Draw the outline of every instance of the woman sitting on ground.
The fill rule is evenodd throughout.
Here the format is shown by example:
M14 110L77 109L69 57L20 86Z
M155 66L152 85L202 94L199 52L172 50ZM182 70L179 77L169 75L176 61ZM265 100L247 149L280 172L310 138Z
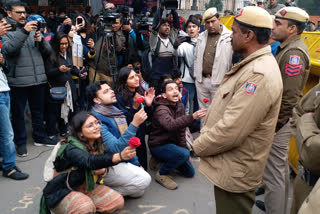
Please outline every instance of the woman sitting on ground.
M41 211L45 210L50 213L49 209L55 213L63 214L66 213L80 214L101 212L102 213L112 213L122 208L124 204L124 199L119 193L104 185L97 184L97 180L100 181L107 172L106 167L114 165L122 161L132 159L136 154L135 148L127 147L121 152L116 154L104 153L105 149L103 143L100 131L100 121L93 115L87 112L80 112L73 117L70 127L70 136L61 142L61 146L57 154L54 164L55 169L59 174L50 181L43 190L43 196L41 200Z

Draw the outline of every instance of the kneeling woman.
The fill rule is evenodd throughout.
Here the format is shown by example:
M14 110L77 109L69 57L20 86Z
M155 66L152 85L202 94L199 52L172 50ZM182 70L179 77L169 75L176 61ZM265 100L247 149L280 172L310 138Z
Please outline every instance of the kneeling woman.
M41 211L46 210L49 214L47 207L55 213L63 214L66 213L81 214L101 212L104 213L111 213L122 208L124 204L124 198L118 193L106 186L97 184L96 178L101 179L106 173L106 167L114 165L123 160L128 160L132 158L136 155L135 149L127 146L122 152L115 154L104 153L104 149L103 142L100 131L100 122L95 116L85 112L79 112L72 120L70 128L70 136L65 140L61 142L61 146L57 154L54 164L55 169L59 174L50 181L43 190L43 197L41 203Z

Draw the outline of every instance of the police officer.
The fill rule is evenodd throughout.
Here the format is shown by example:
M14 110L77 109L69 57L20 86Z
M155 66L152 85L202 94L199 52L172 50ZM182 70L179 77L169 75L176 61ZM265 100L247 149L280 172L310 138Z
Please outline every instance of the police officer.
M272 38L281 43L275 56L280 68L283 82L283 94L280 111L273 142L265 170L263 179L265 186L265 205L266 213L273 213L282 214L286 213L287 202L288 198L289 170L288 165L288 152L289 142L291 135L289 128L289 119L292 115L292 110L297 104L300 99L308 77L310 66L310 59L307 47L301 38L301 34L305 26L305 22L309 19L309 15L302 9L295 7L286 7L279 10L275 15L274 27L272 31ZM258 206L262 201L257 201Z
M247 214L251 213L255 198L254 189L261 185L262 181L263 169L266 163L271 146L281 102L282 86L281 74L277 63L271 52L271 48L268 43L272 27L272 19L268 12L259 7L249 6L242 9L239 14L235 17L232 28L233 32L231 36L232 49L240 54L243 60L234 66L230 71L226 73L215 95L215 101L211 103L204 121L200 136L195 141L193 147L194 151L201 159L199 169L214 185L217 214L228 213Z
M301 206L303 202L309 194L316 183L319 179L320 173L320 84L318 84L308 92L294 109L293 114L292 121L290 125L293 133L298 150L299 156L299 163L298 167L299 175L295 177L294 186L293 199L291 211L291 214L296 214Z

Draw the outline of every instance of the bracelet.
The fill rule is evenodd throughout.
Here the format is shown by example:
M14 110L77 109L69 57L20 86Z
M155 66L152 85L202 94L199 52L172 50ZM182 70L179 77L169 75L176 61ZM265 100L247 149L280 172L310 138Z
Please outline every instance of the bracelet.
M123 161L123 159L121 155L121 151L119 154L119 156L121 161Z

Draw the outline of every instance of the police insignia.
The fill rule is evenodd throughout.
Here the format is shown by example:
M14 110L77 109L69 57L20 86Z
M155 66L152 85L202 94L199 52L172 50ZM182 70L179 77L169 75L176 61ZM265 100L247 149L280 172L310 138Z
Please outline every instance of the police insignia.
M302 65L303 64L299 65L296 65L286 64L285 73L289 76L296 76L300 74L301 73Z
M284 8L280 13L283 18L287 13L287 12Z
M248 94L254 94L257 88L257 85L256 85L252 83L247 83L245 87L245 92Z
M298 65L300 60L300 57L299 56L291 55L290 57L289 64L294 65Z

